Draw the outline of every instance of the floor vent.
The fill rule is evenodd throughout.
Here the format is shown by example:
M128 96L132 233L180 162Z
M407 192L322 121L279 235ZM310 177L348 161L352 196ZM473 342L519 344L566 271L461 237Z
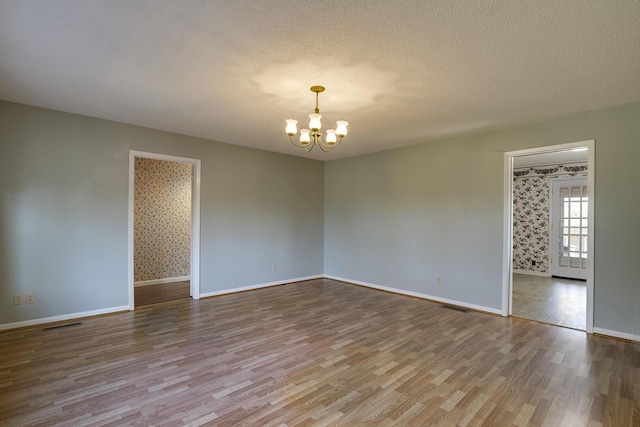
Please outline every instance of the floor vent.
M80 325L83 323L79 322L73 322L75 323L71 323L59 325L43 328L43 331L53 330L56 329L63 328Z
M466 308L452 305L447 304L443 305L440 307L452 310L461 312L466 313L470 312L470 310Z

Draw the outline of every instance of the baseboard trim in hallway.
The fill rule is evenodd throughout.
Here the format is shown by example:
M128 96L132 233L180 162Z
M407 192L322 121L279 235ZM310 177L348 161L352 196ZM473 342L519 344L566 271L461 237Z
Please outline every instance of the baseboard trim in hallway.
M191 276L182 276L178 277L174 277L158 279L151 280L139 281L134 282L134 287L152 286L155 285L173 283L178 282L187 281L191 280Z

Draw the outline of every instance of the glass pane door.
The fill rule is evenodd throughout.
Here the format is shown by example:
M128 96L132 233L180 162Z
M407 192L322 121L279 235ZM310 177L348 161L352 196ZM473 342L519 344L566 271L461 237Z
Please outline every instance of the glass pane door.
M587 244L589 220L588 215L588 194L586 180L559 180L553 182L552 191L553 199L552 226L553 230L551 244L552 251L551 270L553 275L579 279L586 279L586 268L588 260ZM552 252L555 245L555 254Z

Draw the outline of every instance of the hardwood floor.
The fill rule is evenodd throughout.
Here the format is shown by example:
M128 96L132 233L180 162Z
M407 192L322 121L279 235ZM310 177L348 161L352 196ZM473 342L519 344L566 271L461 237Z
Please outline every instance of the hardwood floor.
M514 316L525 318L586 331L586 281L550 277L546 277L518 274L513 274L513 291L512 295L513 307L512 311Z
M137 307L182 299L190 299L190 281L175 282L148 286L143 286L134 288L134 295L135 307Z
M127 425L154 426L360 426L640 426L640 345L520 319L506 318L475 312L463 313L443 308L438 304L328 280L316 280L195 301L189 299L140 308L136 311L81 320L80 325L48 330L30 328L0 333L0 424L4 426L122 426Z

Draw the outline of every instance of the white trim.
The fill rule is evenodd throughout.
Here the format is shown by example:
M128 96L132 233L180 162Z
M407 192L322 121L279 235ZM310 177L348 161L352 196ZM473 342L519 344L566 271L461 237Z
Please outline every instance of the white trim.
M593 328L593 333L595 333L606 336L634 341L634 335L630 333L626 333L607 329L596 327ZM635 337L635 340L638 340L638 337Z
M587 176L588 184L588 195L589 199L588 208L588 220L590 225L588 229L588 255L589 257L587 267L587 308L586 333L593 333L594 325L594 298L595 278L594 274L595 254L595 216L595 206L596 202L595 195L595 177L596 173L595 168L595 140L592 140L587 143L588 149L588 172Z
M200 221L201 215L200 211L201 205L200 199L201 183L201 161L197 158L193 164L192 195L192 221L191 244L191 254L190 265L191 281L190 285L192 298L196 300L200 298L200 237Z
M180 277L175 277L159 279L140 281L134 282L134 287L139 287L170 283L179 282L190 280L190 276L182 276Z
M192 191L192 220L191 243L191 277L190 281L191 295L193 299L200 299L200 197L201 175L201 159L196 159L176 156L156 153L129 150L129 187L128 210L128 270L129 310L135 310L134 295L134 192L134 184L135 158L137 157L176 162L189 163L193 165Z
M530 271L524 270L514 269L512 270L513 274L518 274L535 276L546 277L551 277L550 273L546 272Z
M134 188L135 166L135 152L129 150L129 169L128 192L128 228L127 233L128 259L128 276L127 280L128 286L128 296L129 310L134 310L135 306L134 305Z
M587 165L587 160L576 160L578 161L560 162L555 162L547 164L538 163L534 166L524 166L514 167L514 171L531 170L531 169L542 168L561 165L563 166L574 165ZM525 178L528 176L519 176L513 178L517 179Z
M384 286L369 283L325 274L324 278L350 283L375 289L419 298L437 302L455 305L489 313L501 315L502 314L501 310L454 300L405 290Z
M595 224L595 139L576 142L508 152L504 153L504 216L503 239L503 304L502 311L503 315L511 315L512 309L512 282L510 273L512 268L512 206L513 190L512 186L513 176L513 157L546 153L584 147L588 147L588 175L587 173L589 204L589 224ZM588 252L590 257L587 266L587 294L586 333L594 333L594 328L593 314L594 310L594 263L595 257L594 244L595 226L591 226L588 230Z
M83 318L106 314L110 314L120 312L129 311L129 305L120 306L88 311L55 316L43 318L27 320L4 324L0 324L0 331L50 323L68 320L75 320Z
M502 275L503 288L502 299L501 315L505 317L512 315L512 271L513 249L512 221L513 215L512 209L513 185L513 156L504 155L504 191L503 204L504 208L503 213L503 259L507 262L503 262Z
M311 276L301 277L279 281L271 282L228 289L217 291L201 293L199 298L204 298L240 292L264 288L274 286L316 279L321 279L327 276L319 275L315 275Z

